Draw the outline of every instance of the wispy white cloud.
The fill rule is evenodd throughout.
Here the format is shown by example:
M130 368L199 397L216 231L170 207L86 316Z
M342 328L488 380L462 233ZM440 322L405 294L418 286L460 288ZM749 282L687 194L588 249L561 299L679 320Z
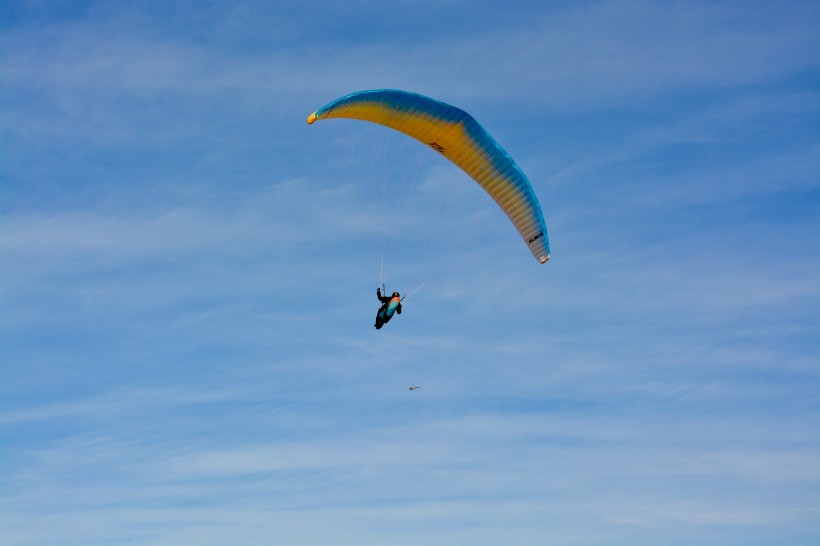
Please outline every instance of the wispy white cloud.
M76 524L82 512L66 518L64 505L111 515L123 528L89 527L88 539L108 537L138 524L143 529L158 530L171 523L177 529L201 530L211 514L217 514L215 533L254 514L275 519L321 517L324 522L353 517L364 522L375 516L421 524L462 537L474 517L481 519L498 510L486 503L493 500L512 508L504 521L483 520L488 533L506 533L513 521L530 527L533 503L546 513L584 511L602 532L619 532L634 526L710 525L716 529L755 528L768 524L804 524L813 516L795 500L776 509L750 499L727 510L721 487L746 477L777 494L786 483L817 482L815 454L774 447L766 453L733 452L731 436L740 434L745 442L755 442L756 434L739 432L750 423L728 420L706 424L696 420L680 423L655 422L636 429L631 419L608 418L595 422L576 415L498 416L480 414L452 419L423 419L415 423L367 430L338 430L313 441L283 439L225 447L163 442L161 453L153 446L95 437L72 439L43 452L28 454L36 467L20 476L32 481L13 498L17 506L25 507L47 492L51 501L46 513L55 512L54 525L65 530ZM80 471L103 464L132 485L126 488L109 486L105 474L89 479ZM772 443L790 436L776 422L762 423ZM694 437L706 438L711 452L680 450ZM464 523L437 529L436 513L448 519L468 517ZM311 535L307 529L292 529L282 534L292 540ZM654 482L668 484L661 495L645 487ZM572 522L555 526L554 533L571 533ZM348 529L343 540L353 540L356 530ZM591 498L585 491L601 489L602 493ZM661 450L645 451L654 442ZM197 498L196 507L183 501ZM122 508L138 504L143 509Z

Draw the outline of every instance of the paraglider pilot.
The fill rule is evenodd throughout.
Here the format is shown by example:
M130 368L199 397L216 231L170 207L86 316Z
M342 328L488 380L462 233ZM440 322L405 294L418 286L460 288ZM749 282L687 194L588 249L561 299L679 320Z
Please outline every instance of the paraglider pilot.
M382 296L380 288L377 288L377 297L382 304L376 315L375 328L379 329L390 320L395 313L401 314L401 300L398 292L393 292L391 296Z

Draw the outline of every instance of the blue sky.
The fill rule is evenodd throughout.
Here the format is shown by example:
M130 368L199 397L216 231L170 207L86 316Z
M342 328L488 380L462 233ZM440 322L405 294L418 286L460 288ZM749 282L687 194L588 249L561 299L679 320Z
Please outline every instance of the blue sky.
M438 2L7 2L0 6L2 274L0 417L0 540L5 545L499 545L810 545L820 534L820 336L820 57L820 10L815 2ZM421 92L469 111L494 135L530 177L548 220L553 259L540 267L487 197L467 177L435 155L374 128L336 120L306 126L306 115L343 94L373 87ZM386 179L391 197L411 182L413 190L396 204L399 246L387 265L389 291L427 282L380 333L372 328L383 222L377 201Z

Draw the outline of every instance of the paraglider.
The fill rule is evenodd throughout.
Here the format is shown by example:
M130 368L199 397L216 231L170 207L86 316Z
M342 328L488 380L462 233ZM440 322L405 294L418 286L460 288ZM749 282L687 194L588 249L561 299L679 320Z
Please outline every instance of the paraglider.
M401 299L398 292L393 292L391 296L382 296L380 288L377 288L377 297L382 304L377 313L374 326L378 330L385 324L396 314L401 314L402 310Z
M308 125L323 119L344 118L368 121L394 129L419 141L441 154L465 172L489 194L511 221L535 258L543 264L551 258L546 226L540 204L527 177L514 161L483 127L471 115L453 106L419 94L398 90L384 89L356 92L333 101L307 117Z

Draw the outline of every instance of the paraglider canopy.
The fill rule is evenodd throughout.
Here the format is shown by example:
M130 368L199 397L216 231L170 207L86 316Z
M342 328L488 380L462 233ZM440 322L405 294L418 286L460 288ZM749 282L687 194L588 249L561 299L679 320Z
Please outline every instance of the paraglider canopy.
M356 92L333 101L310 115L307 119L308 125L322 119L341 118L356 119L376 123L399 131L421 142L440 153L464 171L486 191L509 218L536 259L543 264L551 258L546 226L540 204L527 177L509 155L471 115L455 107L422 95L399 90L384 89Z

